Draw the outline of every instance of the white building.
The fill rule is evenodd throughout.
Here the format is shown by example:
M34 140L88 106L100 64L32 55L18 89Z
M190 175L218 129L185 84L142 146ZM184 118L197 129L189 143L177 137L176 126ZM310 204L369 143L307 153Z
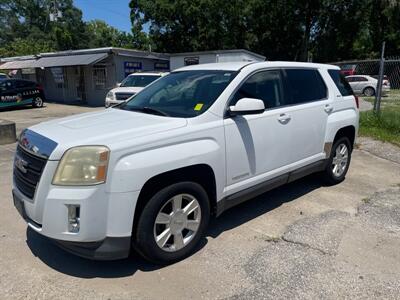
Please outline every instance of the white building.
M259 61L265 61L265 57L250 51L242 49L235 49L233 50L227 50L205 51L194 52L174 53L169 54L170 58L170 69L172 70L188 65L209 63L224 62Z

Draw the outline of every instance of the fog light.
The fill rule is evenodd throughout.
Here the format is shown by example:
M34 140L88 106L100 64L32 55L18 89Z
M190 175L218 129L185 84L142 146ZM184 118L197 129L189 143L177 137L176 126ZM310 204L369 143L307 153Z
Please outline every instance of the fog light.
M68 209L68 231L74 233L75 233L79 232L80 226L80 206L78 205L67 205Z

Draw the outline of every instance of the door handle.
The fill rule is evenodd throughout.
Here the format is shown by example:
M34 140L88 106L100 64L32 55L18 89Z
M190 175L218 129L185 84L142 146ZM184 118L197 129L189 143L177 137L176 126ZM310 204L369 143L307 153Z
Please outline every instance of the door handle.
M326 104L324 108L325 112L329 114L330 113L333 111L333 106L330 104Z
M283 124L289 123L288 122L291 120L291 116L287 114L280 114L279 118L278 116L278 121Z

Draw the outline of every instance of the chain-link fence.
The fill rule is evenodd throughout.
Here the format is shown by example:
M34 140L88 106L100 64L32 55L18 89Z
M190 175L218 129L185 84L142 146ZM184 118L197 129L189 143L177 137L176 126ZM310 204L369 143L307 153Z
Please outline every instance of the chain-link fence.
M364 84L361 74L371 76L377 79L379 78L380 59L371 60L338 62L333 64L340 66L344 75L361 75L351 78L347 78L350 84L356 93L360 94L360 100L366 109L360 114L360 135L370 136L374 138L393 143L400 146L400 57L387 57L384 62L382 95L380 103L380 110L377 110L375 113L371 110L375 101L375 91L358 88ZM366 91L374 92L372 94ZM375 80L375 85L378 83Z
M376 59L374 60L364 60L360 61L356 60L352 61L347 61L335 63L337 65L341 67L344 71L348 71L347 75L369 75L377 78L379 74L380 60ZM385 78L389 80L391 88L396 89L400 89L400 57L391 57L385 59L384 66L384 72Z

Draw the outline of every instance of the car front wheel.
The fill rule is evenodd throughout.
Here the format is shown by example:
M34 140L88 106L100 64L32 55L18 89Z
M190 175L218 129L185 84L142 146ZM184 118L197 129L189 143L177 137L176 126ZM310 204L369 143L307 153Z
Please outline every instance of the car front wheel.
M146 259L154 263L162 264L166 264L181 260L192 253L204 234L208 224L210 216L210 209L209 200L206 192L201 185L193 182L181 182L169 186L160 190L148 201L140 215L133 241L133 247Z
M33 99L33 104L32 102L33 107L38 108L39 108L43 107L43 103L44 103L43 99L40 97L38 96Z

